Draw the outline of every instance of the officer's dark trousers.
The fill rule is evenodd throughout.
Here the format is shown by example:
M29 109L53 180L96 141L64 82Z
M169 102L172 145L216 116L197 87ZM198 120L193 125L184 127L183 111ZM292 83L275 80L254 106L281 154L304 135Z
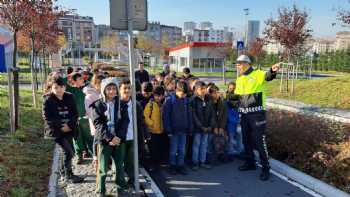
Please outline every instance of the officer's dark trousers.
M268 154L267 147L265 139L266 119L266 112L259 112L255 113L247 114L242 114L241 121L242 132L243 142L245 149L246 158L246 162L249 166L255 164L253 149L257 150L259 154L261 164L263 168L267 170L270 169L268 158Z

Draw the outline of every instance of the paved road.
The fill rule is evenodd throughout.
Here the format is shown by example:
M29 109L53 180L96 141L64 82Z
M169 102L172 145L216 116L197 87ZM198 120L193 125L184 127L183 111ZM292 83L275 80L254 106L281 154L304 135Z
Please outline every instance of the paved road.
M160 189L166 197L182 197L186 196L201 197L284 197L308 197L312 196L299 188L273 175L269 181L263 182L258 179L261 170L242 172L237 170L238 166L244 162L236 159L234 162L217 166L209 170L201 169L195 172L188 169L189 174L185 176L179 175L174 176L169 174L166 168L164 168L157 172L151 173L152 177L158 185Z

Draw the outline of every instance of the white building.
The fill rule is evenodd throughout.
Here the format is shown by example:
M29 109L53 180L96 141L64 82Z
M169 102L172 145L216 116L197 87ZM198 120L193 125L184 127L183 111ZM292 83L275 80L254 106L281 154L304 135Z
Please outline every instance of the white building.
M264 49L267 53L268 54L278 54L283 52L283 46L279 43L275 41L270 41L268 44L263 47L263 51Z
M196 25L196 23L192 21L187 21L189 22L184 22L183 35L185 36L189 34L191 34L191 32L193 32L196 28L197 23Z
M196 29L192 31L186 33L185 38L186 42L206 42L221 43L225 43L232 42L233 40L233 32L231 32L224 30L215 30L217 29L203 30Z
M196 42L208 42L209 40L209 30L199 30L197 29L193 31L193 36L191 40L189 41Z
M150 22L149 24L148 22L147 30L144 32L145 36L149 37L155 40L160 42L161 40L161 27L160 22Z
M175 26L161 25L160 27L161 33L161 37L168 36L168 41L170 46L173 47L175 46L182 41L182 28Z
M335 50L335 40L329 39L318 39L313 43L312 50L312 51L317 53L318 54L322 53L331 52Z
M200 30L209 30L213 28L213 23L212 23L208 21L203 21L205 22L200 22L199 27Z
M63 30L63 32L68 42L68 47L71 48L78 48L82 49L86 47L91 47L94 43L98 42L94 32L95 32L95 26L93 18L88 16L70 15L66 15L61 17L60 17L58 21L58 27Z
M160 24L160 22L150 22L152 23L148 23L148 27L146 31L144 32L145 36L149 37L159 42L163 41L162 40L162 37L166 35L168 36L169 43L171 46L175 46L178 43L182 41L182 28L176 26L172 26L164 25Z
M249 45L250 43L255 41L257 37L258 38L259 38L260 30L260 21L253 20L249 20L248 22L247 37L247 44Z
M230 31L229 27L224 27L223 34L224 34L224 38L223 42L233 42L234 37L234 33L231 31ZM232 29L233 31L233 28Z
M185 67L189 67L192 71L215 72L222 71L224 62L224 54L223 50L227 48L229 44L225 43L201 42L194 42L190 44L183 44L169 50L169 62L171 68L177 71L181 71Z
M209 32L209 41L212 42L224 42L224 30L218 30L210 29Z
M339 32L336 34L335 49L338 50L345 50L350 48L350 32L346 31L341 31L343 32Z

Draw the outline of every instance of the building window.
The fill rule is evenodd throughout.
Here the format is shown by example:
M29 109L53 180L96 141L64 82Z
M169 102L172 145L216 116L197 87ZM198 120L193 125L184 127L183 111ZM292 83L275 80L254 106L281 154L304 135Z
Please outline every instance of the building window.
M208 68L213 68L214 66L214 58L208 58Z
M181 57L180 60L180 66L182 67L186 67L187 65L187 58L183 57Z
M216 58L215 61L215 66L213 67L218 68L222 68L223 60L222 58Z
M170 64L175 64L176 62L175 61L175 57L174 56L170 56Z
M203 68L209 68L209 63L207 58L201 58L200 61L200 67Z
M193 68L200 68L199 61L199 59L193 59Z

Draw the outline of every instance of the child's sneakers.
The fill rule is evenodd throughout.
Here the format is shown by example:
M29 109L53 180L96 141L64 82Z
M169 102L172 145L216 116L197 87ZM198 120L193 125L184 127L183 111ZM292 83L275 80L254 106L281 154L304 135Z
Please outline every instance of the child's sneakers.
M199 165L197 164L193 164L191 168L194 172L195 171L199 170Z
M212 167L210 164L202 163L200 166L203 168L207 169L211 169Z
M178 173L182 175L187 175L188 173L185 167L183 166L179 166L177 170Z
M171 165L169 168L169 173L172 175L176 175L177 173L177 171L176 166Z

